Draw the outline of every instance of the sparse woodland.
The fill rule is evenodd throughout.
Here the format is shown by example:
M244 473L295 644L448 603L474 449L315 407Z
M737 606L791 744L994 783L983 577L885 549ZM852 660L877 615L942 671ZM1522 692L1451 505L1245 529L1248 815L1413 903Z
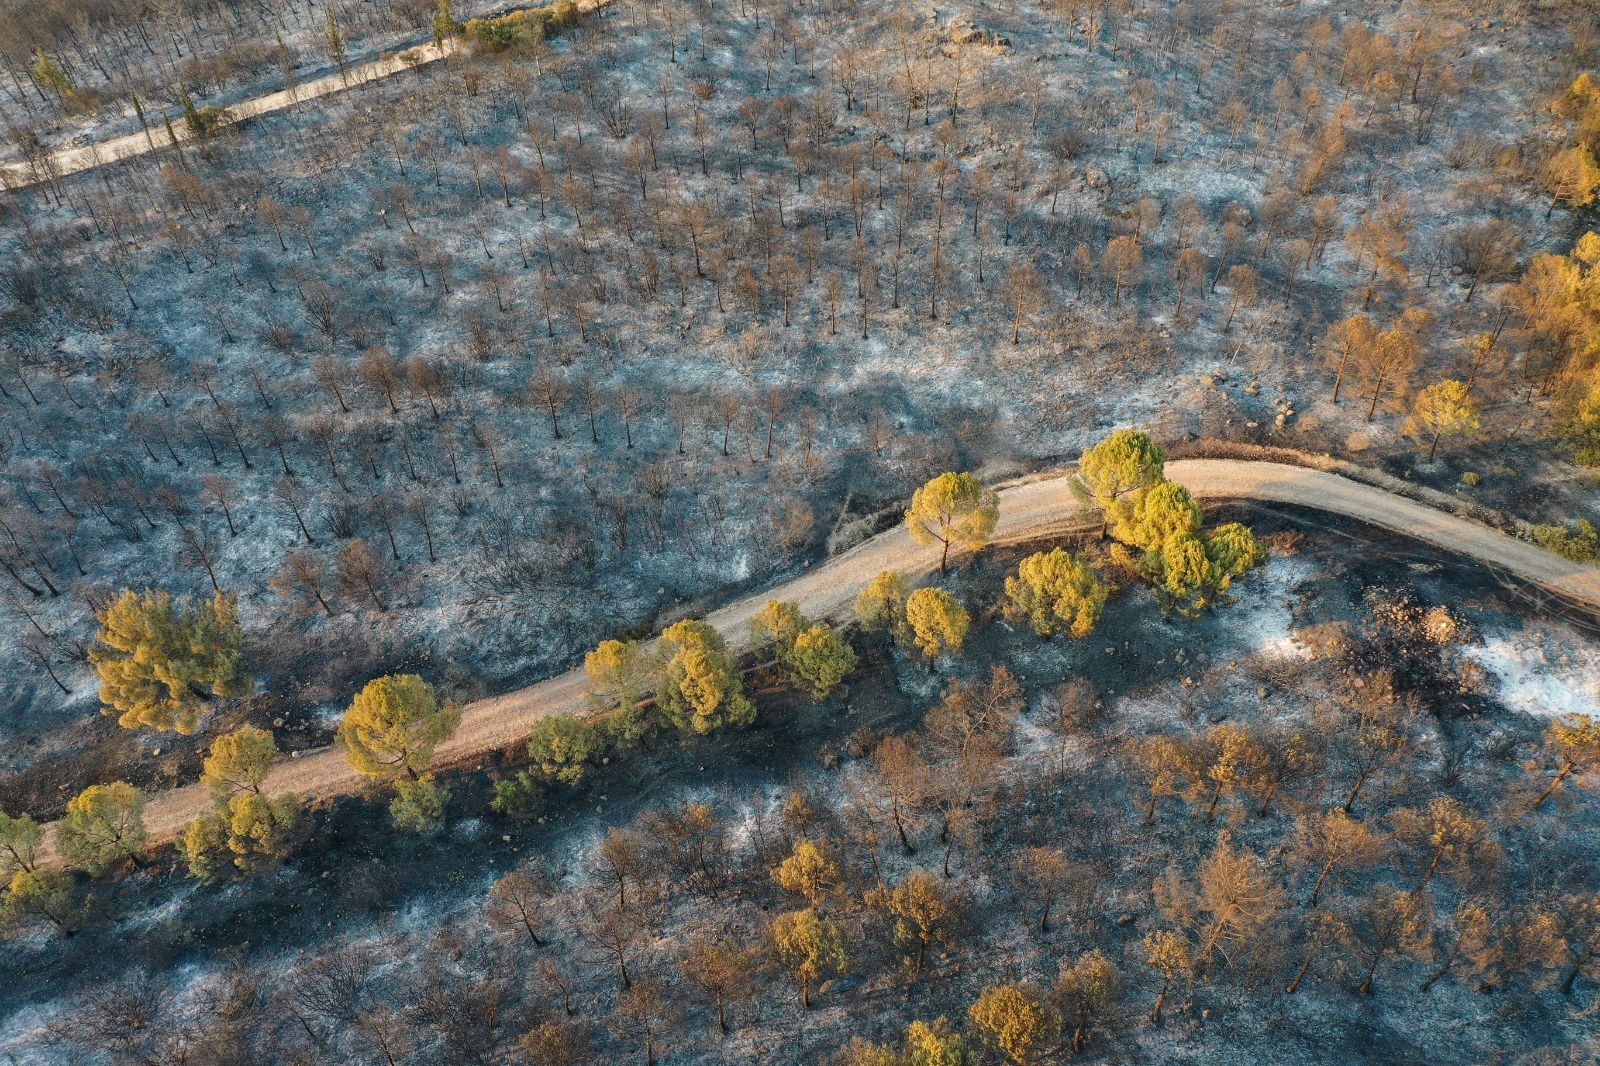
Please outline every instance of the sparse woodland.
M749 0L621 0L583 16L559 5L503 20L434 5L7 6L0 14L0 119L36 181L0 198L0 613L5 614L0 842L8 928L39 961L132 931L128 899L256 908L276 880L313 892L363 836L449 860L448 914L369 925L396 897L343 885L349 929L266 933L259 957L206 922L190 948L205 970L188 988L128 967L98 991L58 973L26 1047L46 1062L74 1047L120 1062L1004 1062L1326 1057L1328 1039L1445 1062L1590 1053L1600 906L1584 792L1600 759L1593 718L1505 721L1470 654L1478 604L1407 591L1405 574L1343 575L1290 661L1250 652L1109 694L1083 660L1182 626L1224 639L1244 590L1293 556L1299 534L1211 520L1160 468L1167 448L1246 444L1335 453L1474 500L1573 560L1600 557L1588 468L1600 464L1600 32L1584 3L987 2L954 8ZM769 603L742 655L699 616L858 539L904 506L909 533L941 554L934 581L880 575L844 626ZM556 720L471 774L433 760L470 699L584 665L595 714ZM1105 513L1102 538L989 558L998 476L1079 458L1082 496ZM465 45L453 58L231 126L213 108L380 49L450 34ZM367 797L313 810L262 785L276 759L333 742L368 783ZM169 852L144 847L143 797L199 778L211 805ZM52 145L145 128L158 151L67 178L50 169ZM708 763L734 789L687 786Z

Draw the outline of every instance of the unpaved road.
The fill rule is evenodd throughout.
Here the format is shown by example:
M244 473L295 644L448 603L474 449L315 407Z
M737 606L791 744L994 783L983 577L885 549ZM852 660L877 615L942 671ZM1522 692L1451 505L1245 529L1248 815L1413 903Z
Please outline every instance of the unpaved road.
M227 125L291 107L298 103L339 92L443 59L462 48L461 39L449 38L441 46L431 41L418 43L364 62L349 65L344 73L334 73L282 90L249 98L226 108ZM173 150L160 111L149 114L150 130L108 138L79 147L58 149L50 153L50 168L58 178L147 153ZM39 183L45 178L24 162L0 165L0 189L20 189ZM194 136L181 119L174 119L171 129L178 142L188 144ZM577 0L578 11L588 13L608 5L614 0ZM524 8L512 8L494 12L499 15Z
M1600 570L1576 564L1488 527L1335 474L1278 463L1217 459L1169 461L1165 473L1202 500L1243 499L1300 506L1351 518L1410 536L1478 561L1588 608L1600 610ZM902 524L826 561L801 577L722 607L706 618L736 647L744 647L749 619L769 599L793 600L811 617L836 618L848 613L858 589L883 569L922 575L937 567L938 550L914 543ZM467 705L459 731L438 749L438 762L459 764L485 752L504 748L525 737L539 717L585 710L587 683L581 668L522 689ZM1070 492L1062 473L1004 487L1000 492L1000 517L994 540L1000 542L1029 539L1098 523L1098 515L1085 512ZM295 793L310 801L358 791L364 783L331 746L282 761L269 775L264 786L269 793ZM151 844L173 840L190 821L209 811L207 790L195 784L150 797L144 812Z

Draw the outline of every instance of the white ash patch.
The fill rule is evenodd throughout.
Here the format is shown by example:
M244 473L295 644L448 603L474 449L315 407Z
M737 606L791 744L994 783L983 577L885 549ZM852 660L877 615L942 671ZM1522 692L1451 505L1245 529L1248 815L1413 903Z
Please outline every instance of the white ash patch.
M1600 649L1566 626L1545 624L1514 631L1486 631L1482 644L1464 649L1465 656L1481 665L1495 681L1499 700L1508 708L1537 717L1556 717L1569 713L1600 715Z

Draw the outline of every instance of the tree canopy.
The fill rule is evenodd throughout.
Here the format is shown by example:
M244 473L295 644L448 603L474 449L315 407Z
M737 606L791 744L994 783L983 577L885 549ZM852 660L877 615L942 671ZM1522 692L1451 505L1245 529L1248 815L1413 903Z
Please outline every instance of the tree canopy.
M940 574L946 574L951 546L975 551L987 544L999 518L998 496L970 473L945 472L930 480L917 490L904 516L908 530L917 543L941 545Z
M124 728L145 727L189 733L197 726L205 701L213 698L245 696L253 691L253 679L243 671L240 630L234 598L219 593L209 600L193 604L174 600L168 592L124 590L116 600L96 613L100 627L88 654L99 675L101 700Z
M965 641L970 624L970 615L957 599L946 590L936 587L924 587L913 592L906 600L906 618L916 647L930 660L959 652Z
M663 665L657 691L657 699L665 719L678 728L702 734L724 726L742 726L754 722L756 707L744 694L736 660L729 653L722 635L706 622L685 619L667 628L660 638Z
M1037 553L1022 560L1015 575L1006 578L1004 610L1008 617L1026 619L1038 636L1045 637L1064 631L1074 638L1082 638L1093 632L1107 599L1108 590L1085 556L1056 548L1046 552Z
M348 707L335 734L336 743L344 750L352 768L365 776L378 779L392 779L400 775L416 781L431 763L435 747L452 735L462 719L460 705L452 701L439 702L432 686L415 674L381 676L367 683Z

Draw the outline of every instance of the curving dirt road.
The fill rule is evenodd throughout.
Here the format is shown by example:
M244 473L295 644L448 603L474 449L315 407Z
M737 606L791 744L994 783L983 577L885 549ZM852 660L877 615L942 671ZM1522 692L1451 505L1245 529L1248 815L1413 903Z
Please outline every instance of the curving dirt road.
M1573 563L1491 528L1335 474L1278 463L1219 459L1190 459L1169 461L1165 473L1202 500L1245 499L1304 507L1351 518L1410 536L1494 567L1587 608L1600 609L1600 570ZM744 647L748 620L769 599L796 601L808 616L833 619L848 613L858 589L883 569L922 575L937 567L938 550L916 544L902 525L872 538L784 584L727 605L706 617L736 647ZM586 709L586 678L579 668L542 682L467 706L458 732L437 750L439 763L462 763L481 753L506 747L527 735L537 718ZM1068 489L1064 472L1002 487L996 542L1026 540L1098 524L1098 515L1085 512ZM272 793L294 792L309 801L358 791L364 785L336 748L322 748L282 762L268 775L265 788ZM210 809L207 792L198 783L149 797L144 812L151 844L174 840L188 823Z

